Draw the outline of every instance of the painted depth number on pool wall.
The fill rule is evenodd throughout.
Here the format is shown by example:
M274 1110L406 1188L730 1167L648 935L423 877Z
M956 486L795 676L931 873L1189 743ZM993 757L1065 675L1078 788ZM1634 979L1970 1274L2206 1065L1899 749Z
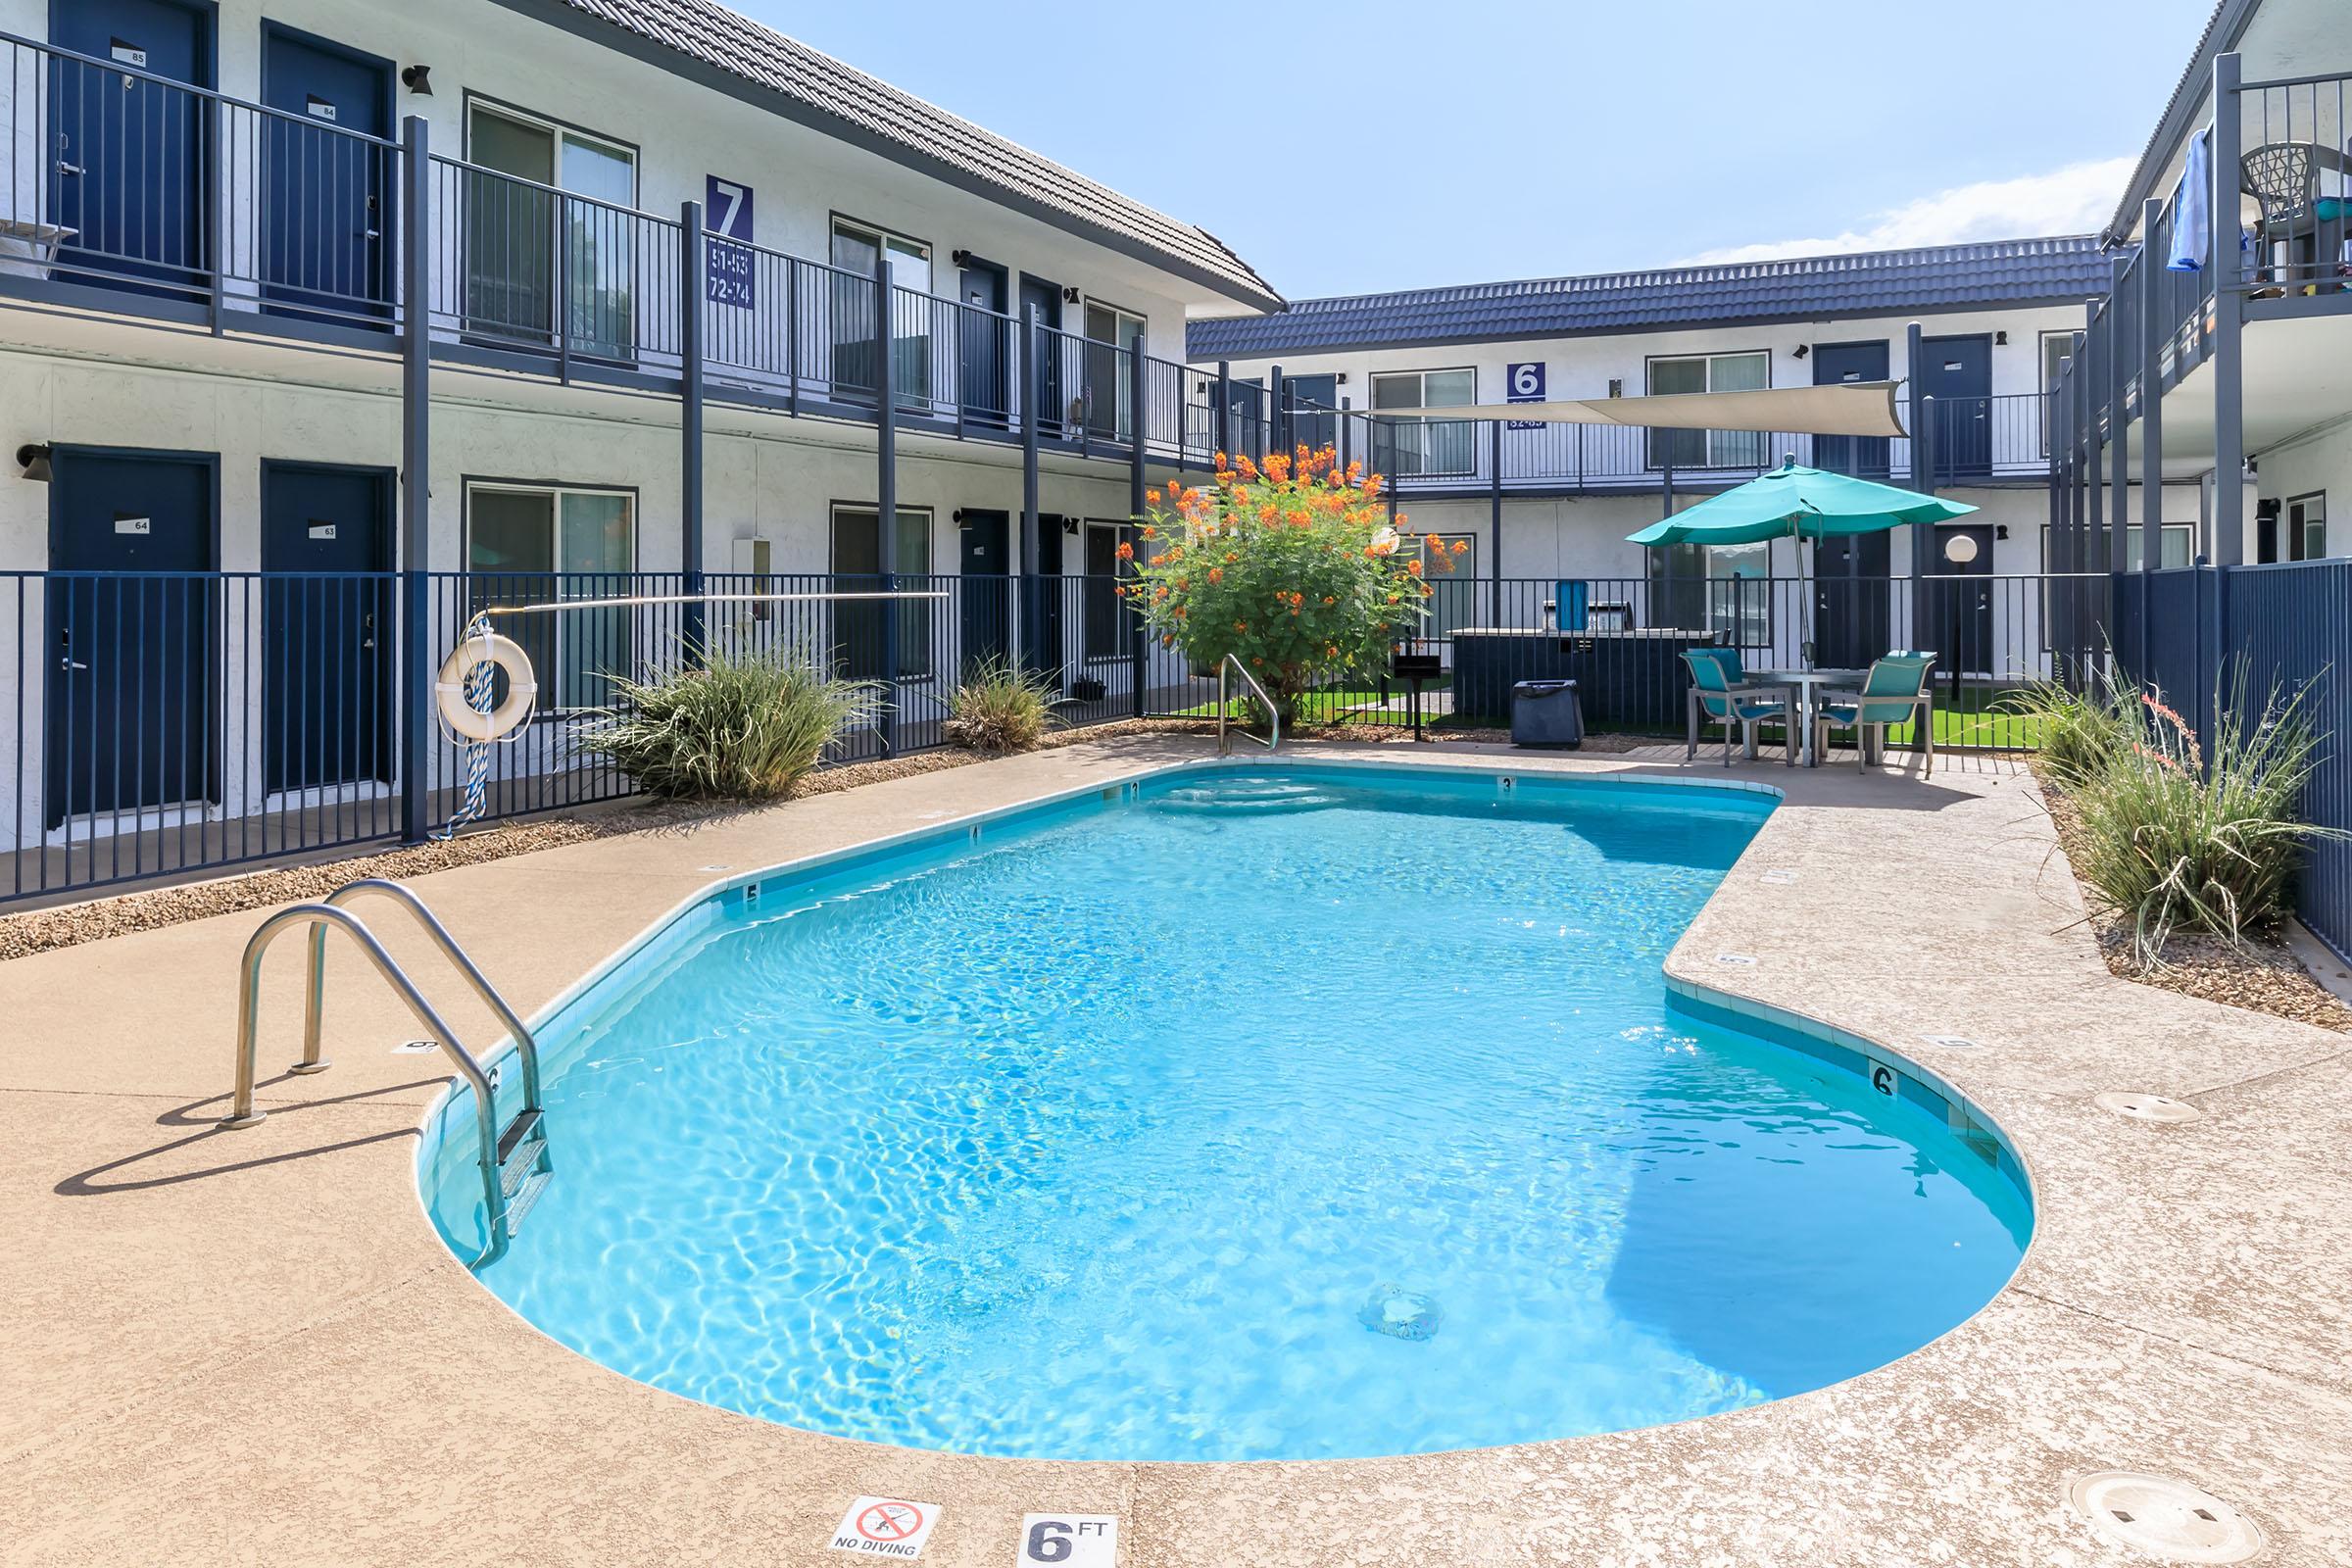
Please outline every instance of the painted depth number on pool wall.
M1017 1568L1116 1568L1116 1516L1031 1513L1023 1517Z
M828 1542L832 1549L881 1557L907 1560L918 1558L940 1512L938 1505L886 1497L858 1496L851 1504Z

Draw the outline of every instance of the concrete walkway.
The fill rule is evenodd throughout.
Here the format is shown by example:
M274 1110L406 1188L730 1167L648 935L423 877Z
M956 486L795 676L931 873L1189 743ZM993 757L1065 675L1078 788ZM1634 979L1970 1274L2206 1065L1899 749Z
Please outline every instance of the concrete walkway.
M2016 772L1939 773L1934 781L1763 764L1730 769L1789 794L1669 960L1674 976L1832 1022L1942 1074L2001 1121L2034 1173L2038 1231L2017 1281L1970 1323L1902 1361L1822 1392L1678 1427L1472 1452L1365 1461L1242 1465L1036 1463L891 1449L773 1426L641 1387L563 1349L509 1313L445 1251L419 1213L412 1170L418 1114L443 1083L434 1058L393 1054L416 1029L346 954L330 973L329 1073L270 1078L299 1050L296 943L270 965L262 1128L216 1133L230 1074L236 954L259 917L232 915L0 963L0 1562L45 1563L838 1563L827 1535L853 1496L893 1494L946 1505L922 1562L1011 1568L1023 1513L1053 1509L1119 1514L1124 1568L1311 1564L2119 1564L2150 1561L2104 1542L2065 1500L2076 1476L2134 1468L2189 1479L2257 1521L2276 1564L2352 1564L2352 1096L2346 1038L2121 982L2100 965L2030 781ZM612 839L434 874L416 885L526 1012L725 868L743 870L1201 755L1193 738L1139 738L931 773L673 831ZM1724 778L1720 764L1642 756L1583 760L1386 745L1381 760ZM2203 1113L2178 1126L2129 1120L2092 1102L2118 1089L2175 1096ZM488 1018L463 1012L460 1031L494 1040Z

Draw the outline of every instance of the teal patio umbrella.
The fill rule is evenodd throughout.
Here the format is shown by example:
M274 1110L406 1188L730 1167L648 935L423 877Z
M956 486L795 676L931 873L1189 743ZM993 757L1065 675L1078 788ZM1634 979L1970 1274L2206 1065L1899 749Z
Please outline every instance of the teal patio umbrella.
M1790 456L1782 466L1628 536L1630 542L1647 546L1679 544L1752 544L1784 537L1814 540L1885 531L1900 525L1950 521L1979 510L1975 507L1867 480L1797 466ZM1806 617L1809 625L1814 594L1806 591Z
M1791 456L1780 467L1628 536L1630 542L1644 545L1756 543L1784 537L1820 538L1880 532L1904 524L1950 521L1979 509L1880 483L1797 466Z

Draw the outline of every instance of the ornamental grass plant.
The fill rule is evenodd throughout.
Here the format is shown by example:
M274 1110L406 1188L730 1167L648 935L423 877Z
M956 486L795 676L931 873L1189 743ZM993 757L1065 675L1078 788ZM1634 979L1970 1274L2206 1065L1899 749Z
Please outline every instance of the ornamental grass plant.
M612 676L615 714L583 741L588 750L611 759L642 791L668 799L767 800L783 795L817 763L825 749L846 726L871 718L879 696L875 684L837 678L804 656L779 650L743 654L716 649L701 662L680 658L670 668L641 679Z

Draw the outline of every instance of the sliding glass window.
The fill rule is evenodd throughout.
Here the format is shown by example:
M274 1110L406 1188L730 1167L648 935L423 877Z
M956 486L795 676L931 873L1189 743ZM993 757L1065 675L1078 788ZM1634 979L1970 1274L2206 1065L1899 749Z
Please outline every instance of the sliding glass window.
M874 276L886 253L893 291L904 291L891 304L892 366L897 403L902 408L928 408L932 397L933 357L930 336L931 315L927 297L932 289L931 251L926 243L837 217L832 227L830 260L839 270L832 282L833 377L838 389L871 400L878 389Z
M546 344L562 329L575 354L625 362L635 353L634 283L637 266L636 157L633 148L478 100L467 105L468 167L460 172L466 239L467 326L471 332Z
M1398 476L1468 474L1476 469L1476 425L1469 420L1383 419L1375 437L1374 467ZM1374 411L1388 416L1427 408L1462 407L1476 403L1475 372L1470 368L1375 373L1372 378L1372 404Z
M1758 390L1769 387L1770 354L1760 352L1649 359L1646 391L1653 396ZM1759 470L1765 464L1768 438L1764 432L1675 429L1652 429L1648 436L1649 468Z
M472 609L634 595L634 496L625 492L495 483L469 483L466 498L466 558ZM639 640L629 609L562 610L500 618L499 629L521 645L542 673L542 703L559 710L607 707L612 675L635 673Z

